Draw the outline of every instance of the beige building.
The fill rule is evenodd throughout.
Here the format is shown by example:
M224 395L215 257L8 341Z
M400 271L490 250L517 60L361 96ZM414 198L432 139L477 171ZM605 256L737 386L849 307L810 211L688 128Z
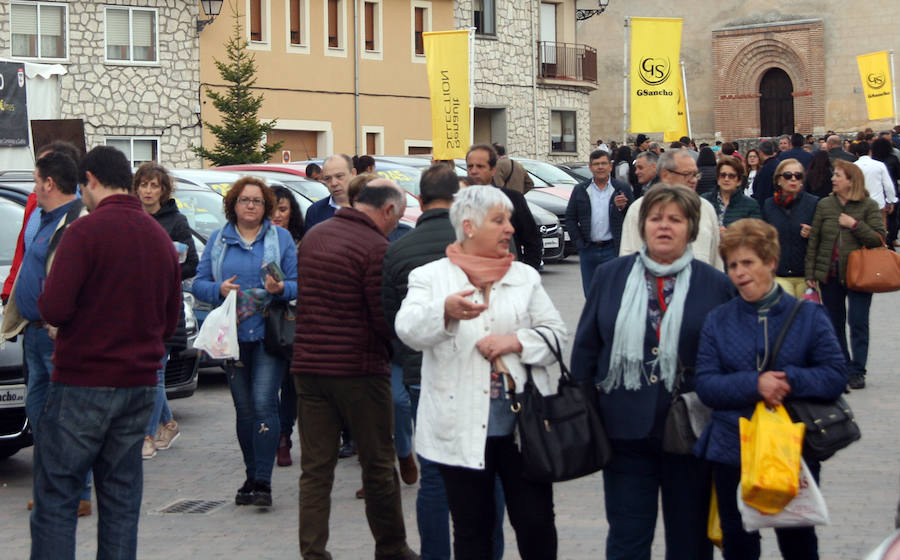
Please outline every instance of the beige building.
M871 127L876 130L892 126L891 120L868 121L855 55L884 50L900 50L900 4L894 0L851 2L748 0L741 2L702 0L687 5L663 0L624 1L612 0L606 12L578 25L579 40L598 49L600 86L591 96L591 138L623 139L623 67L626 17L683 17L682 59L685 67L693 137L704 140L749 138L777 134L786 129L819 135L828 130L849 132ZM579 7L587 7L592 2L581 0Z

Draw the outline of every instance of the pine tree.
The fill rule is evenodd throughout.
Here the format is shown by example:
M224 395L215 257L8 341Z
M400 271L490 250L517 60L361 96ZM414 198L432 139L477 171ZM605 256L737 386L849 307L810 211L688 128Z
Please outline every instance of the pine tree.
M258 113L263 101L263 95L254 96L251 91L256 81L256 70L255 57L247 51L247 40L243 37L240 16L235 9L233 33L225 44L227 62L214 61L223 80L229 84L223 93L208 89L206 94L222 117L222 125L216 125L203 120L204 124L216 138L216 145L211 151L201 146L191 147L195 154L210 161L217 166L235 164L266 162L272 154L281 148L283 141L272 144L262 144L263 137L274 128L276 120L266 124L259 122Z

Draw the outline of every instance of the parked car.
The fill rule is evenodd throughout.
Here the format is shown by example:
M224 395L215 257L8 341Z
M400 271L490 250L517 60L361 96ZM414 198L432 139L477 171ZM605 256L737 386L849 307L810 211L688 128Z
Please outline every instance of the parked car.
M529 210L531 211L542 238L542 260L546 263L551 263L560 261L565 258L563 229L555 215L547 211L535 204L528 202Z
M553 186L571 188L582 181L576 179L552 163L526 158L513 158L517 161L528 171L533 175L538 177Z
M560 225L564 241L564 251L566 256L577 253L577 249L571 239L568 233L565 229L565 213L571 193L571 189L547 185L547 186L536 187L525 194L526 200L530 203L539 206L544 210L553 214L557 219Z
M590 170L588 162L570 162L563 164L556 164L559 168L573 177L579 182L592 179L593 176Z
M269 181L276 181L299 193L314 202L329 195L329 191L325 185L318 181L306 178L305 173L295 168L270 164L243 164L217 167L216 170L236 172L242 175L254 175Z

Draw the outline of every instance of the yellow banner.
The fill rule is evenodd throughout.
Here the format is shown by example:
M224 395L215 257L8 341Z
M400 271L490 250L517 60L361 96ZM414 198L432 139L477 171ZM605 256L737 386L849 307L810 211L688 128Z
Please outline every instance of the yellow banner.
M631 38L630 84L631 116L630 131L635 132L666 131L676 130L679 126L679 119L677 114L678 104L680 47L682 24L682 18L631 18L632 33Z
M677 99L677 114L679 126L676 130L664 132L663 142L674 142L685 136L689 136L687 121L687 114L685 88L683 87L682 78L679 65L677 77L676 75L678 87L676 91Z
M894 117L893 94L889 56L885 51L856 56L868 112L868 120L875 120Z
M469 55L469 30L430 32L423 33L428 81L430 90L433 146L433 159L445 159L464 158L470 142L470 110Z

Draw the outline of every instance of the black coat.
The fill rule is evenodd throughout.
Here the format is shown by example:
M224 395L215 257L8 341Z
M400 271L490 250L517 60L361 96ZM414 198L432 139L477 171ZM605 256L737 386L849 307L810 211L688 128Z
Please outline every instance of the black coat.
M588 190L593 182L592 178L575 186L568 202L565 215L566 219L565 227L577 249L584 248L591 244L591 215L592 209ZM630 185L611 178L611 185L614 190L610 198L609 211L609 223L616 254L618 253L621 240L624 218L628 207L635 198ZM624 194L628 200L626 206L620 210L614 203L614 199L619 194Z
M456 235L449 219L449 211L445 209L433 209L425 211L418 219L415 228L402 238L391 244L386 253L383 264L382 281L382 293L385 318L394 337L393 342L394 351L393 362L399 364L403 370L403 381L405 385L419 385L421 378L422 353L411 349L396 338L395 329L395 317L407 292L408 276L413 269L445 257L446 247L456 241Z
M199 261L192 234L186 218L179 211L175 200L171 198L162 204L160 210L152 215L167 233L172 241L183 243L188 246L185 262L180 264L181 280L195 276ZM187 345L187 335L184 311L182 307L177 328L172 336L165 341L166 346L176 350L184 349Z
M714 191L718 185L716 173L716 166L699 166L699 172L701 173L701 177L698 182L696 188L697 195L702 195L706 193Z
M774 173L779 163L775 157L771 157L765 162L756 175L753 186L753 196L757 201L761 209L765 201L774 195Z
M515 230L514 238L517 260L529 265L539 271L543 253L543 244L540 232L523 194L517 191L503 187L498 187L511 200L513 207L513 212L510 220Z
M805 277L805 261L808 245L808 238L803 238L800 234L801 224L812 225L815 212L819 199L814 195L804 191L800 191L792 206L788 208L776 205L773 197L768 198L763 204L763 219L778 231L781 253L776 275L780 277Z

